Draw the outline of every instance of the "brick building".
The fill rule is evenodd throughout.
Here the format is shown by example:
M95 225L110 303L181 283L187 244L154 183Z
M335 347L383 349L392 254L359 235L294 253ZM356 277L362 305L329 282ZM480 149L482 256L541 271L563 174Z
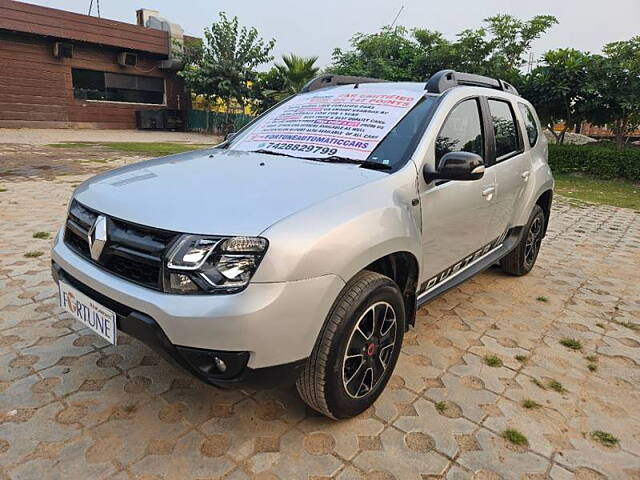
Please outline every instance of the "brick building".
M33 5L12 0L0 0L0 127L83 128L136 128L136 111L147 110L162 110L172 118L180 117L180 112L190 108L190 96L185 92L184 83L176 74L177 63L171 56L172 45L178 45L183 41L182 28L161 18L156 11L142 10L137 11L137 25L104 19Z

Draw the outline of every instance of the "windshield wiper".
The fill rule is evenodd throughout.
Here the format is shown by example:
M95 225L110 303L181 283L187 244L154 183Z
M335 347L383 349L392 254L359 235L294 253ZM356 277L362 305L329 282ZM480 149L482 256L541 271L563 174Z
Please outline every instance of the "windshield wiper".
M251 151L251 153L268 154L266 155L282 156L294 158L302 158L304 157L300 157L281 152L274 151L263 149L257 149L259 150Z
M389 165L365 160L359 160L340 156L318 157L301 157L280 152L264 149L260 149L250 152L278 156L282 156L329 163L339 163L356 164L363 168L375 170L390 170L393 168Z
M336 156L330 156L328 157L323 157L319 158L311 157L307 157L306 159L323 162L332 163L339 163L356 164L363 168L375 170L391 170L392 168L390 165L366 160L359 160L346 157Z

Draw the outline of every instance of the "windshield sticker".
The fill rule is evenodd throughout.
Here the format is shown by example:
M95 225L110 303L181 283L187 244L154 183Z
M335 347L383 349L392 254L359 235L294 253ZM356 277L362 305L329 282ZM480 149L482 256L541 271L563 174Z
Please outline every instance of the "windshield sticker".
M390 90L385 93L372 93L341 90L341 93L321 91L300 95L287 102L263 119L243 138L232 149L245 151L266 150L300 157L321 158L337 156L360 160L366 159L387 134L416 104L423 95L422 91L402 90Z

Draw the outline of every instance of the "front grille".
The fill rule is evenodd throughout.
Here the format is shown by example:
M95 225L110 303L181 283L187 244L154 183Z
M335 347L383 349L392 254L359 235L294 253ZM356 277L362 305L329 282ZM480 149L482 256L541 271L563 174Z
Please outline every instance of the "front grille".
M173 241L179 234L174 232L138 225L119 219L105 216L107 220L107 241L99 260L95 261L91 258L88 240L88 233L99 214L74 200L70 208L66 226L64 240L67 246L83 257L95 264L116 275L143 286L158 290L162 290L162 266L165 253Z

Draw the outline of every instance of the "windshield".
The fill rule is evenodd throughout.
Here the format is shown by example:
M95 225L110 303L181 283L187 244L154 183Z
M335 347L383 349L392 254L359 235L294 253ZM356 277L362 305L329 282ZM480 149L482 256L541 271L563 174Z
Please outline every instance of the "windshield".
M406 161L407 152L415 147L415 138L423 132L434 102L433 97L424 97L424 91L398 88L378 89L340 89L322 90L296 96L267 113L233 139L228 148L233 150L254 151L321 160L351 160L359 162L374 162L393 168Z

